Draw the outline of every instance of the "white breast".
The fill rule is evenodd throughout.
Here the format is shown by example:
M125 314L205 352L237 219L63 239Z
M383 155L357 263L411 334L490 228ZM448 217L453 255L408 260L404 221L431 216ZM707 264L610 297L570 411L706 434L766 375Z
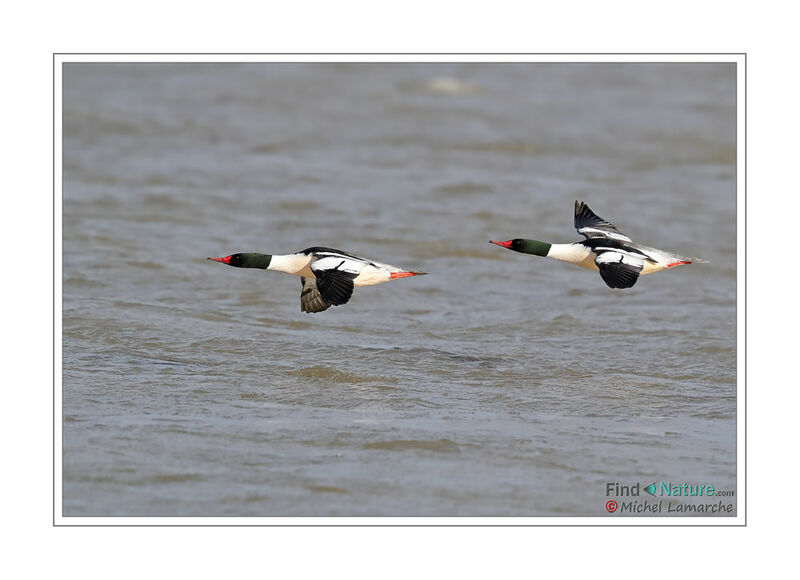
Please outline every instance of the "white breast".
M588 248L581 244L552 244L547 256L548 258L552 258L568 262L597 272L598 268L594 261L594 253Z
M273 255L270 262L268 269L306 277L314 277L310 267L312 256L299 253L298 254L282 255Z

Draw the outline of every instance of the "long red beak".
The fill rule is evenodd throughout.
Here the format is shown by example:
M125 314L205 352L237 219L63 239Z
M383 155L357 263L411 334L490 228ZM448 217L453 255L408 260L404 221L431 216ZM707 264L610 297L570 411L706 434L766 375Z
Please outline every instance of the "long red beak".
M229 264L231 257L232 256L227 256L219 258L215 257L208 257L208 260L216 261L221 262L227 264Z
M512 243L512 240L504 241L491 241L490 239L490 243L498 245L509 249Z
M403 272L396 272L390 273L390 279L394 279L397 278L414 276L427 274L426 272L412 271L407 271Z

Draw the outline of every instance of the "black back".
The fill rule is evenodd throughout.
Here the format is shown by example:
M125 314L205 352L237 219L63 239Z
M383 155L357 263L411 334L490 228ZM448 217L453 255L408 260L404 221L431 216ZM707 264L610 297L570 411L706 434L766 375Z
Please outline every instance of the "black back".
M349 253L336 249L328 247L318 247L310 247L299 252L307 255L314 253L329 253L338 254L360 260L364 260L359 257Z
M601 237L596 238L589 238L579 242L575 242L590 248L594 251L599 247L617 249L632 253L639 254L646 259L650 259L648 255L632 246L630 243L611 238Z

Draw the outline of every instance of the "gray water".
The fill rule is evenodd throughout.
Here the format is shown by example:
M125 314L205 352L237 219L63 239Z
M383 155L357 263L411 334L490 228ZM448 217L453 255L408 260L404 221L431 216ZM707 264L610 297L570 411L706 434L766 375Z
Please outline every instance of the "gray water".
M70 516L605 516L606 483L696 482L736 491L736 326L735 67L731 64L351 64L66 64L63 77L63 515ZM487 240L525 237L554 242L576 241L571 212L577 198L641 243L710 261L643 277L631 290L611 291L595 272L490 245ZM234 269L205 259L241 251L284 254L319 244L431 274L356 290L350 303L313 316L299 312L299 279L281 273Z

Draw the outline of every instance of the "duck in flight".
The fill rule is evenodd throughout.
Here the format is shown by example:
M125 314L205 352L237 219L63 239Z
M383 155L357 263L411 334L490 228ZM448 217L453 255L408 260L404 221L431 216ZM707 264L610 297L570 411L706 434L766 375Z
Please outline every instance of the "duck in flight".
M355 286L367 286L386 282L392 279L427 274L424 272L408 270L366 259L331 248L321 247L311 247L296 253L287 255L270 255L259 253L238 253L219 258L209 257L208 259L241 268L255 268L278 271L300 276L302 285L300 297L302 311L308 313L324 311L330 307L345 304L350 300Z
M635 284L639 277L673 267L689 264L693 261L704 262L696 258L692 260L672 253L648 247L634 242L609 222L598 216L583 202L575 201L574 225L579 234L585 236L584 240L568 244L554 244L528 239L514 239L506 241L491 241L489 242L515 251L558 259L589 269L598 271L604 282L611 288L630 288Z

